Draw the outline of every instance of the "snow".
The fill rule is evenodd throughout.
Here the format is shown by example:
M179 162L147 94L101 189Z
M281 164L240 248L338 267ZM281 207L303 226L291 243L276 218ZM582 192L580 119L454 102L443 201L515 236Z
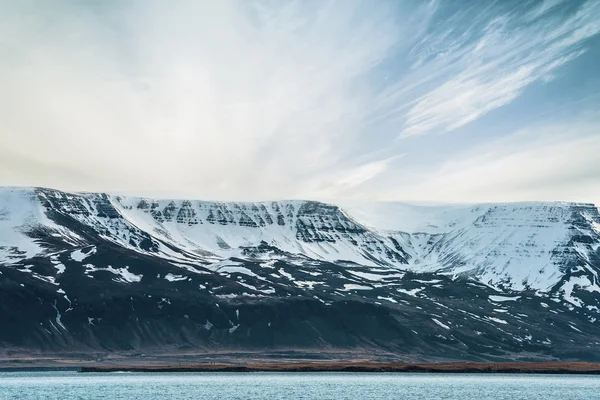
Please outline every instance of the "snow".
M186 276L179 275L175 275L171 273L169 273L165 275L164 279L165 279L171 282L180 281L182 281L188 279Z
M85 264L84 266L85 270L84 274L89 274L91 272L97 271L102 269L97 268L92 264Z
M433 322L445 329L448 330L452 329L447 325L446 325L438 320L434 318L432 318Z
M253 272L249 269L244 267L236 266L223 266L218 269L219 274L220 273L238 273L250 276L256 278L261 279L263 278Z
M163 210L171 204L177 211L184 206L184 200L157 200L118 196L111 196L111 203L121 213L128 224L149 233L156 239L170 244L177 248L183 249L191 254L198 253L226 258L240 256L240 246L256 246L262 241L275 246L284 251L329 261L346 260L369 265L377 265L365 258L360 247L355 246L349 238L341 238L335 243L299 242L296 237L296 225L299 220L310 220L313 216L300 216L296 213L307 201L286 201L247 203L237 202L219 202L185 201L185 208L194 212L194 224L178 223L175 218L169 221L164 219L160 221L153 217L149 208L141 209L137 207L140 201L155 205L158 210ZM209 223L209 217L218 218L219 214L226 219L222 222ZM243 218L261 227L248 226L239 223ZM285 225L279 225L276 221L278 213L283 215ZM264 223L268 219L274 223ZM181 257L173 253L172 257Z
M57 270L57 274L63 274L66 269L66 267L61 263L57 263L53 265Z
M239 296L236 294L219 294L215 297L226 299L231 299L236 298Z
M487 319L494 322L502 324L508 324L507 321L494 317L487 316L486 319Z
M454 224L470 215L470 205L420 205L398 202L344 202L340 205L347 213L367 227L384 231L399 231L411 233L420 232L437 233L449 230Z
M590 282L589 278L585 276L580 276L578 277L570 277L570 279L561 286L561 291L563 291L563 299L568 302L578 307L582 307L584 305L582 301L578 298L573 295L573 292L576 287L591 292L600 292L600 288L597 284Z
M56 303L54 303L53 306L57 314L55 320L58 325L65 330L67 330L65 326L63 324L61 320L62 315L61 314L58 309L56 305Z
M294 281L294 285L295 284L300 287L305 287L309 289L313 289L313 286L319 284L323 283L322 282L310 281Z
M354 271L350 270L349 272L353 275L372 281L379 281L385 279L397 278L401 278L405 275L401 273L399 274L390 274L386 275L364 272L358 271Z
M64 227L56 224L46 216L44 208L38 198L38 192L42 197L43 193L33 188L23 188L5 187L0 189L0 263L11 264L22 259L45 254L49 252L41 246L37 239L33 239L26 234L34 230L45 231L49 236L59 237L67 244L74 246L84 240L75 233Z
M119 282L126 283L140 282L143 276L144 275L138 275L134 274L129 271L127 266L123 268L113 268L112 266L108 266L105 270L106 270L116 275L119 275L120 278L114 279Z
M377 299L383 300L393 303L397 303L397 301L390 297L377 296Z
M261 268L271 268L271 269L275 268L274 265L277 261L278 260L269 260L269 261L262 263L259 264Z
M489 295L489 299L494 302L517 301L521 296L505 296L493 295Z
M301 270L301 272L308 274L312 276L319 276L323 275L322 273L318 272L309 271Z
M105 239L135 252L148 252L131 243L138 243L149 235L158 248L158 256L166 259L174 265L198 274L207 272L194 267L198 265L220 273L238 273L259 278L253 271L228 258L243 257L242 247L258 246L262 241L297 256L300 264L309 258L330 261L346 260L364 266L397 268L387 275L376 269L367 272L348 269L355 277L374 282L403 277L403 271L439 273L452 277L469 276L502 292L532 289L544 294L564 278L564 258L555 254L575 254L582 260L581 271L588 270L596 283L599 275L584 262L600 244L600 219L594 207L569 203L534 202L467 205L409 204L395 202L373 203L343 203L341 213L336 208L325 206L323 215L298 213L307 201L283 201L250 203L144 199L135 197L108 196L108 200L120 214L121 218L100 217L96 206L97 194L73 194L27 188L0 188L0 264L10 264L28 257L47 254L41 243L26 234L35 229L60 238L73 248L66 255L80 263L97 250L79 236L49 219L38 197L53 197L67 199L86 209L87 213L73 214L73 218L103 233ZM579 305L574 288L595 292L600 290L597 284L572 279L561 287L570 304ZM318 234L335 240L307 242L298 239L297 225L303 223ZM371 229L363 233L332 236L332 228L338 223L351 228L356 223ZM263 268L274 268L279 256L267 253L255 255L256 261ZM408 253L408 265L391 258L387 249L394 250L398 244ZM594 244L572 243L572 236L579 233L590 235ZM574 213L579 213L587 225L573 230ZM136 276L116 271L123 281L136 281ZM511 296L490 296L490 301L510 301ZM438 279L416 281L427 285L441 283ZM172 217L167 218L164 213L169 206L175 210ZM279 274L293 281L292 275L281 268ZM59 274L65 271L63 263L55 262ZM419 292L413 289L403 292L413 296ZM146 201L150 207L137 207L141 201ZM154 211L162 211L162 217L155 217ZM284 224L276 223L279 215L283 218ZM315 276L320 272L302 271Z
M42 208L38 202L34 190L27 188L0 188L0 263L5 264L10 264L23 258L29 258L43 253L43 248L37 244L35 240L27 236L25 233L33 228L43 225L39 222L47 219L43 213Z
M254 285L246 284L248 283L238 281L236 283L244 287L251 289L255 291L258 291L257 287L253 286Z
M96 253L96 248L95 246L86 252L84 252L80 249L75 251L71 253L71 257L74 261L81 262L86 258Z
M281 267L278 271L280 274L288 279L293 281L294 279L292 275L288 273L284 270Z
M535 289L548 292L561 278L563 261L559 258L554 257L555 250L567 245L573 233L570 229L573 212L573 203L557 203L531 202L526 203L432 206L389 203L350 204L345 207L346 212L365 225L393 236L411 256L407 268L419 272L436 272L454 276L461 274L469 274L484 282L491 282L494 286L505 285L514 290ZM393 232L405 232L400 235Z
M351 290L370 290L374 289L372 287L354 284L344 284L344 289L341 289L346 291Z
M395 289L399 292L415 297L417 296L415 295L426 288L416 288L409 290L404 289L400 288Z
M71 301L65 293L63 296L63 298L69 303L69 307L65 312L72 310L72 303Z
M171 262L171 264L178 267L186 270L193 273L198 274L210 275L211 273L207 271L203 271L196 268L190 265L182 263L175 262Z
M29 268L19 269L19 271L28 273L35 278L46 282L55 285L59 285L55 280L54 276L49 276L41 275L30 270L31 266L26 266Z
M422 280L414 279L413 282L415 282L427 284L437 284L442 282L444 281L436 279L430 280Z

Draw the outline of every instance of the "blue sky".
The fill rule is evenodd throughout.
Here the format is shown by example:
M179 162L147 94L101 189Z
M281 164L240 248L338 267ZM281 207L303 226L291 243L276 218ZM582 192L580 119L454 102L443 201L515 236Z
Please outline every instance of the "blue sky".
M48 186L68 190L105 191L152 196L242 200L293 198L457 202L557 200L600 202L600 0L467 1L225 1L22 1L0 0L0 185Z

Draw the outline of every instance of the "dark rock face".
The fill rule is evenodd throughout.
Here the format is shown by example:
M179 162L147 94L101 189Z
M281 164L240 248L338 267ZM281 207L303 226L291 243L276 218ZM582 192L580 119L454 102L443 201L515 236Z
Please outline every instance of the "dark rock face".
M97 194L72 194L46 189L5 192L0 209L0 350L110 352L135 351L139 352L236 349L257 351L334 349L387 352L421 360L447 359L480 360L535 359L600 360L598 320L600 313L598 210L592 205L482 206L471 223L438 233L375 232L358 223L337 207L317 202L230 203L134 199ZM510 265L521 256L547 271L527 273L511 272ZM537 238L561 228L547 247L542 248ZM480 242L500 228L504 229L498 239ZM508 260L502 269L491 262L495 259ZM536 281L537 276L550 277L547 281ZM472 256L470 248L484 251ZM434 255L437 267L430 267Z

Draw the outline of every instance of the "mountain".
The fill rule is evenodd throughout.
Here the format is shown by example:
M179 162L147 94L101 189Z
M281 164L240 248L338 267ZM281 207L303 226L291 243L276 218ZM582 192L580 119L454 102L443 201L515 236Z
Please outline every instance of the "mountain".
M82 355L89 357L148 355L202 355L224 352L270 354L276 357L340 357L340 353L376 359L431 360L446 359L479 360L536 359L600 360L598 320L600 309L600 215L595 205L575 203L521 203L438 206L417 206L400 203L350 203L339 206L312 201L282 201L249 203L151 199L92 193L69 193L43 188L0 188L0 360L30 354Z

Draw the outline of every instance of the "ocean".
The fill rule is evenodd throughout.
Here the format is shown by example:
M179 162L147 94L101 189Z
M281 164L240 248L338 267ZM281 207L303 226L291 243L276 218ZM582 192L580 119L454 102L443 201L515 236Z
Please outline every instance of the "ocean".
M567 399L571 400L600 398L600 376L574 375L478 374L377 373L272 373L264 372L242 373L82 373L58 371L54 372L0 372L0 399L141 399L145 400L190 399L216 400L231 399L331 399L339 400L396 399L411 400L446 399L507 400L526 399L530 400Z

